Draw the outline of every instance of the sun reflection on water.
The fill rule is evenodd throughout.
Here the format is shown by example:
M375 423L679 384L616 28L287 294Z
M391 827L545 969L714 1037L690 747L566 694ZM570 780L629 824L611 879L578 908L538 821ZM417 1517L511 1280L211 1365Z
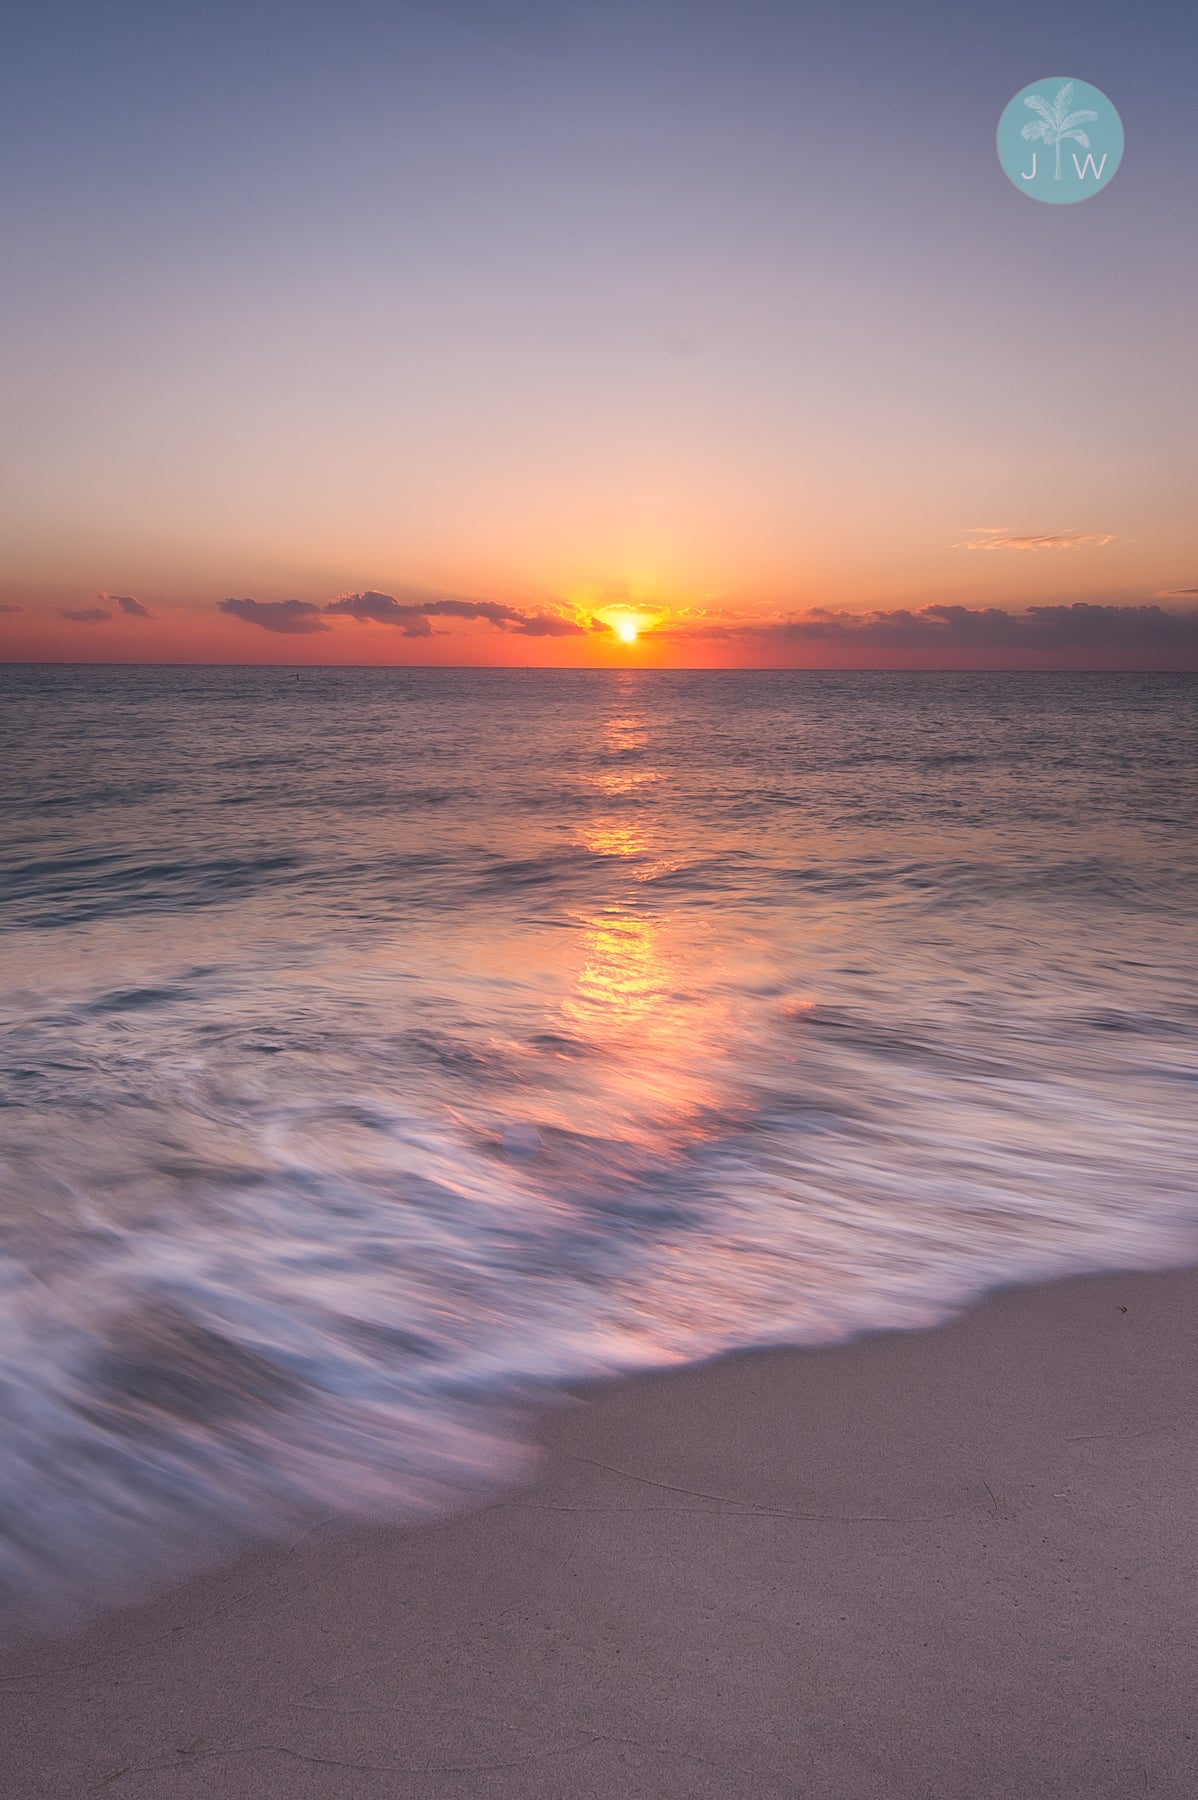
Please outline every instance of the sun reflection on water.
M636 826L606 820L582 827L577 841L594 855L622 858L631 858L646 854L648 846L644 833Z
M600 740L603 755L630 759L631 764L597 770L591 780L605 795L616 796L657 783L665 784L627 820L606 811L578 825L575 840L596 857L610 859L614 881L607 905L574 915L582 946L571 988L562 998L559 1011L573 1033L598 1054L591 1068L591 1095L596 1107L624 1137L677 1151L706 1135L702 1120L728 1100L727 1042L730 1032L727 995L719 977L723 954L711 940L710 921L676 905L664 910L645 886L671 863L660 855L662 808L668 804L664 772L654 766L651 734L643 717L624 706L604 721Z
M575 995L567 999L563 1008L569 1016L605 1035L643 1021L647 1014L661 1011L668 994L666 973L659 949L662 923L626 912L584 919L584 961L578 977Z

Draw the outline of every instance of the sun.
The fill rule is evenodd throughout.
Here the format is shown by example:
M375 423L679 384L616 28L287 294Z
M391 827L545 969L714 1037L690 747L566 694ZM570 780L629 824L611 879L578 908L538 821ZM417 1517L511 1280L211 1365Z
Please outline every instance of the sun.
M636 645L645 633L653 630L661 620L661 613L645 611L634 605L623 603L616 603L591 612L592 620L609 630L618 644L629 647Z

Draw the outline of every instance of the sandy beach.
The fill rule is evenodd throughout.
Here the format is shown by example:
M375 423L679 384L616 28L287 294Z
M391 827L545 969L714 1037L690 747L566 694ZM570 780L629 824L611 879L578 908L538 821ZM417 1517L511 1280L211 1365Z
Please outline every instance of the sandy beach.
M291 1544L251 1554L144 1604L5 1655L0 1791L9 1800L106 1794L124 1800L191 1794L211 1800L418 1800L747 1795L757 1800L903 1800L1191 1795L1198 1787L1194 1374L1198 1334L1198 1270L1090 1278L996 1294L939 1330L874 1336L837 1348L761 1352L586 1390L543 1416L538 1478L470 1515L409 1531L322 1525Z

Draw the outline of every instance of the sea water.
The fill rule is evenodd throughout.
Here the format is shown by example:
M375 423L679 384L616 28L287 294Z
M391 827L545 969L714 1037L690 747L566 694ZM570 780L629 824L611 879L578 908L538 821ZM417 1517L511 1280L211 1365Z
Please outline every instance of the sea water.
M1087 1270L1162 1267L1198 1257L1194 1135L1198 1013L1195 677L1027 674L120 668L24 666L0 670L0 1582L12 1606L120 1596L217 1548L341 1513L403 1518L451 1507L525 1467L526 1405L564 1383L756 1345L826 1343L877 1328L928 1326L991 1286Z

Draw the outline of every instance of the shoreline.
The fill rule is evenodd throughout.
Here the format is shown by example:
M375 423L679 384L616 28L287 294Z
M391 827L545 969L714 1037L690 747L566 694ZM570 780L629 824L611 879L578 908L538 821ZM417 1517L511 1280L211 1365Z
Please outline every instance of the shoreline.
M188 1792L218 1800L409 1800L753 1795L755 1800L917 1800L1188 1795L1198 1766L1198 1549L1193 1528L1198 1457L1198 1267L1000 1288L939 1327L868 1334L838 1345L739 1351L695 1365L580 1385L539 1418L542 1463L528 1484L484 1499L476 1510L413 1526L316 1525L293 1544L255 1550L142 1603L3 1655L0 1791L31 1800L99 1792L125 1800Z

